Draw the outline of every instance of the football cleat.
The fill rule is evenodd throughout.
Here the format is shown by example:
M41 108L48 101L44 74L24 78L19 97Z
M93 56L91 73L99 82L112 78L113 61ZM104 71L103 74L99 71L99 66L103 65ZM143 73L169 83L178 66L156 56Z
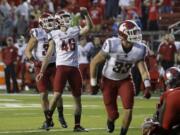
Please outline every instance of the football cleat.
M59 121L61 125L62 128L67 128L68 126L63 116L61 117L59 117Z
M48 121L50 122L45 121L40 129L44 129L48 131L49 130L54 127L54 125L53 121Z
M79 125L78 125L76 126L75 126L73 131L76 132L88 132L88 130Z
M115 126L114 125L114 121L111 121L107 120L107 132L112 133L114 130Z

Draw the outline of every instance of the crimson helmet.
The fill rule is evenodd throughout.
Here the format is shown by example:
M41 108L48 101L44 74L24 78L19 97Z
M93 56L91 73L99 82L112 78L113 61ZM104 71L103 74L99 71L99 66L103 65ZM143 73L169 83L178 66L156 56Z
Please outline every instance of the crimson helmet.
M129 42L135 43L143 41L142 40L142 35L141 28L137 25L135 21L131 20L125 20L119 27L119 36L124 38L125 39Z
M61 10L61 11L55 14L56 26L58 25L59 26L64 26L68 28L70 26L72 18L70 13L64 10Z
M176 67L169 67L171 68L167 69L164 76L165 82L166 85L171 88L178 87L179 87L180 83L180 69Z
M50 30L54 29L54 18L52 14L48 13L44 13L40 16L39 20L39 24L41 28L48 30Z

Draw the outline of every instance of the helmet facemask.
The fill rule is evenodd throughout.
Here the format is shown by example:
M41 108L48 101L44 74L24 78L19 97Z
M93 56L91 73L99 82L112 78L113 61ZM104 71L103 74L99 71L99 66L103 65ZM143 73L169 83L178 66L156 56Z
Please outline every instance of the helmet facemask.
M56 14L55 16L56 22L56 27L57 25L61 27L65 27L68 28L70 26L71 22L72 19L70 14L68 12L64 11L61 12Z
M44 29L46 30L50 30L54 29L55 25L55 21L53 16L51 15L46 16L48 17L43 17L41 18L40 16L39 22L40 26Z
M128 36L127 37L127 41L134 43L141 42L142 40L142 34L140 28L136 28L135 26L135 28L128 30L127 29Z
M126 20L125 22L120 25L119 29L119 33L120 37L122 37L126 40L131 43L135 43L142 42L142 33L140 28L134 21L130 20Z

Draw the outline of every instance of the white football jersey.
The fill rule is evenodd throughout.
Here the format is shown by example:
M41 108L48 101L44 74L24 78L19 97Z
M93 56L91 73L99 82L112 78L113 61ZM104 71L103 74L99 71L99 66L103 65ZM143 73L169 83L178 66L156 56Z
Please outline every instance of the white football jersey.
M56 50L56 66L61 65L71 66L78 67L78 42L80 30L79 27L75 26L77 27L71 27L65 32L64 32L60 30L54 30L49 33L48 34L48 39L50 40L52 39L54 41Z
M48 36L45 30L41 28L32 28L30 34L31 32L31 36L35 37L37 40L37 44L33 50L33 54L34 58L40 61L43 61L46 55L48 48L49 44L48 46ZM51 58L51 59L49 63L54 63L56 58L55 56L55 52Z
M81 64L88 64L89 63L88 56L89 52L94 48L94 44L93 46L92 42L89 42L85 44L85 46L78 45L78 63Z
M23 43L21 46L20 43L16 43L15 46L17 49L18 47L18 56L22 56L21 57L24 55L25 51L25 49L27 45L26 43Z
M180 51L180 41L175 41L176 50L179 51Z
M110 38L105 41L103 46L101 50L107 57L104 67L102 72L104 76L112 80L122 80L127 78L130 74L130 70L134 64L140 60L143 60L147 54L147 47L142 43L137 44L137 43L133 45L132 49L127 53L123 50L122 46L121 41L119 38L113 37L111 38Z

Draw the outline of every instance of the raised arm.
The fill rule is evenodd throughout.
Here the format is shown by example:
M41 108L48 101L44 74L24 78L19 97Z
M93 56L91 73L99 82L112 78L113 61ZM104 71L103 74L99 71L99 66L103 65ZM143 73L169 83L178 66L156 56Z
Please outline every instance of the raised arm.
M83 35L89 32L91 24L92 26L93 24L93 23L89 14L86 8L85 7L81 7L80 10L82 12L85 17L86 23L86 27L85 25L82 29L80 26L80 35Z

